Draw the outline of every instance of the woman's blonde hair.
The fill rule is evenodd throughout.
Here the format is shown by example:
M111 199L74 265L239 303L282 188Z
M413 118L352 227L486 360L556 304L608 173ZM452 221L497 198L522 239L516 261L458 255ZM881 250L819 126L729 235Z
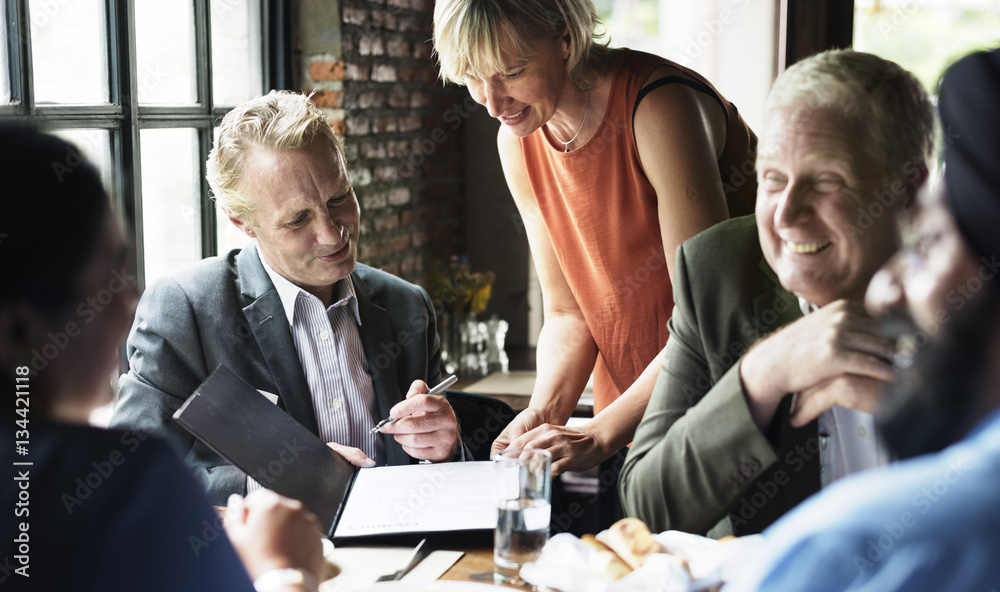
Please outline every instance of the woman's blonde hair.
M341 143L334 133L325 115L307 96L295 92L273 90L266 95L246 102L227 113L221 122L219 135L207 161L207 178L215 198L226 212L244 222L253 225L256 200L244 186L245 164L248 154L254 150L277 150L306 148L316 139L325 142L342 160L346 158Z
M595 86L609 61L610 51L597 28L601 24L591 0L436 0L434 12L434 44L443 80L462 85L465 74L470 73L482 78L508 71L501 54L506 53L522 57L531 57L530 42L541 39L558 39L568 32L570 40L570 54L566 64L567 73L576 87L587 91Z

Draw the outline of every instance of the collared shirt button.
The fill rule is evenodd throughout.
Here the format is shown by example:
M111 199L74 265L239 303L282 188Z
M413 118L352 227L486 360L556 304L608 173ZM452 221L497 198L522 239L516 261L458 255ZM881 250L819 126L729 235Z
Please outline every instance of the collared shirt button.
M343 401L340 399L334 399L331 404L332 408L335 410L340 410L343 406Z
M859 437L864 438L867 436L867 431L865 427L863 426L859 426L857 430Z
M322 340L327 340L329 337L329 332L325 330L324 330L319 333L319 338Z

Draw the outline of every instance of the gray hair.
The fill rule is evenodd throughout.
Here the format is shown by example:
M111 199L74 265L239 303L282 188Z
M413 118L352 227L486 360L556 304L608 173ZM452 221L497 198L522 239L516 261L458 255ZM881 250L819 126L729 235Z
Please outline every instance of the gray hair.
M868 153L881 164L884 178L898 178L907 167L917 165L926 169L934 151L936 130L934 109L924 89L915 76L895 63L871 54L849 50L831 50L812 56L793 65L776 80L765 103L765 114L777 108L795 107L810 110L824 110L842 118L845 122L854 123L868 134Z

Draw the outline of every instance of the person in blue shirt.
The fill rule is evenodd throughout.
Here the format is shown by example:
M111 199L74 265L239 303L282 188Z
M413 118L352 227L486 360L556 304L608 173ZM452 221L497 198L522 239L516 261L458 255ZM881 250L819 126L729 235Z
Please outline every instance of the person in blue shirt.
M0 179L3 185L0 233L0 463L6 468L1 493L0 590L245 591L315 591L323 561L317 520L298 502L265 490L244 498L232 496L224 525L201 486L169 443L139 431L105 430L87 425L89 412L112 399L110 380L118 368L120 347L132 322L138 295L127 256L129 251L96 169L70 144L21 124L0 123Z
M1000 238L1000 49L968 56L951 67L943 80L939 106L945 137L944 178L920 196L915 216L900 223L904 247L872 279L865 302L870 310L884 318L886 328L900 339L896 364L904 368L877 414L878 425L887 445L905 460L884 471L865 473L849 478L814 497L765 531L764 548L752 567L724 588L728 592L752 590L867 591L1000 591L1000 509L996 500L1000 480Z

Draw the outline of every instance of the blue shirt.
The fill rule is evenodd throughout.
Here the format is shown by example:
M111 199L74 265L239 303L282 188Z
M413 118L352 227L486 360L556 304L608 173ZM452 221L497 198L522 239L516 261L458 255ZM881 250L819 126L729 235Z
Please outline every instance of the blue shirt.
M1000 409L982 421L965 439L941 452L905 461L881 471L864 473L843 480L818 494L765 531L765 548L753 567L725 587L724 592L741 592L749 590L822 592L847 590L868 592L917 591L1000 591Z

